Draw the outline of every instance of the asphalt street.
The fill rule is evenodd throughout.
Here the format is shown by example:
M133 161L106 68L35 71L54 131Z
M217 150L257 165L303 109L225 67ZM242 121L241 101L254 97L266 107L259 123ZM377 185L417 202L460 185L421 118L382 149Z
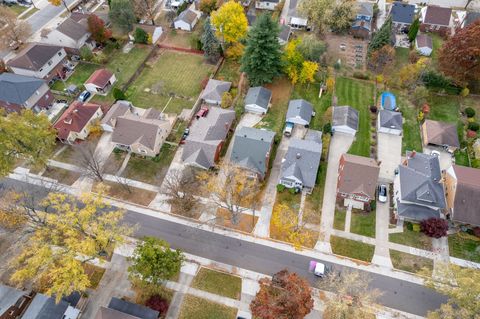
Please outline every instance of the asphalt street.
M191 254L250 270L271 275L280 270L286 268L308 279L313 286L318 286L318 279L312 274L308 272L310 258L290 252L222 235L177 223L164 220L127 210L125 217L126 223L139 225L134 237L140 238L144 236L155 236L166 240L174 247ZM379 289L382 293L379 302L385 306L418 315L425 316L428 311L436 309L446 301L446 297L424 286L377 274L365 272L371 279L369 287ZM35 194L36 200L45 195L46 190L41 187L9 179L1 181L0 188L4 189L14 187L23 191L27 190ZM324 262L327 266L331 266L338 271L348 271L349 267Z
M32 32L35 32L39 30L48 23L55 17L59 14L65 10L65 6L63 4L59 6L56 6L49 4L37 12L27 19L28 22L31 26ZM75 2L77 0L65 0L66 4L69 5Z

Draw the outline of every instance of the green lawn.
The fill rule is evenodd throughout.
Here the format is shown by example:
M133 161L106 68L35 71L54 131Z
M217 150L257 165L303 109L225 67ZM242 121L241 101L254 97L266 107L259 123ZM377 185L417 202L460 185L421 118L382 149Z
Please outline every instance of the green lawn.
M475 262L480 263L480 238L468 234L464 232L460 232L449 236L448 238L450 254L451 256L472 261Z
M214 66L204 63L203 56L194 54L180 53L173 51L164 51L152 65L147 66L136 80L131 84L126 93L129 99L135 106L145 108L152 107L163 109L170 96L176 95L169 104L165 112L174 113L178 113L184 108L191 108L200 92L202 80L210 75ZM150 89L150 93L145 91Z
M316 184L311 194L307 195L305 202L304 212L303 217L303 221L307 223L316 224L320 224L321 220L321 211L323 203L323 197L324 193L327 168L328 163L324 160L320 161L319 171L318 169Z
M403 127L402 150L402 155L408 150L415 150L421 152L423 148L420 132L420 127L417 118L417 109L409 102L407 98L403 96L400 92L396 91L394 93L396 97L398 106L401 112L404 119Z
M427 100L430 107L430 112L427 117L429 119L453 123L457 123L460 115L459 114L460 105L459 102L459 97L455 96L448 95L444 96L439 96L435 94L430 94Z
M318 96L320 87L320 83L316 83L308 85L303 85L297 84L294 88L291 99L304 99L313 104L313 106L316 116L311 119L310 128L316 130L322 130L323 126L327 121L323 116L325 112L331 105L331 94L323 94L319 100ZM328 118L328 122L330 122L332 118Z
M471 166L469 160L467 151L462 150L458 150L454 152L455 159L455 163L456 165L467 166L467 167Z
M432 271L433 269L433 260L428 258L422 257L401 252L394 250L390 250L390 255L392 263L394 268L413 273L419 272L422 268L426 268Z
M285 76L281 78L276 80L271 84L265 85L268 89L272 90L272 104L266 115L264 117L261 122L256 125L257 128L263 128L271 130L275 132L276 134L281 135L284 127L285 119L288 107L292 86L290 82Z
M183 133L188 124L187 122L180 119L177 119L177 120L169 135L166 140L170 142L179 143L183 135Z
M401 233L393 233L389 235L389 241L391 242L413 247L426 250L431 251L432 247L432 239L420 232L416 232L412 230L408 230L404 225L404 231Z
M334 219L334 228L338 230L344 231L345 230L346 212L345 210L335 210Z
M240 64L234 60L229 59L224 62L222 66L218 72L215 78L219 80L227 81L231 82L235 84L238 84L239 79L240 75Z
M397 69L399 69L405 65L409 64L409 57L410 49L408 48L397 47L399 48L395 48L395 64Z
M348 105L358 110L359 112L359 129L356 135L356 139L347 153L351 154L370 157L370 115L369 106L373 104L373 84L360 81L354 79L339 77L336 81L336 94L338 98L338 106Z
M355 259L361 260L366 262L370 262L373 257L375 246L371 245L360 242L339 237L335 236L331 236L330 241L333 253Z
M368 213L360 212L352 212L351 228L351 232L361 235L371 237L375 237L376 217L376 213L377 212L373 211Z
M72 84L77 86L80 91L84 89L83 85L93 72L101 67L101 65L80 62L75 68L73 73L65 82L61 81L56 81L51 88L58 91L62 91Z
M433 50L432 51L431 58L434 63L435 67L438 59L439 50L442 46L444 41L441 36L438 35L433 33L428 34L432 37Z
M239 300L241 293L242 281L240 277L235 276L225 273L205 268L202 267L195 277L192 283L192 287L212 293L230 298Z
M178 319L235 319L238 310L236 308L232 308L190 295L186 295L183 301Z

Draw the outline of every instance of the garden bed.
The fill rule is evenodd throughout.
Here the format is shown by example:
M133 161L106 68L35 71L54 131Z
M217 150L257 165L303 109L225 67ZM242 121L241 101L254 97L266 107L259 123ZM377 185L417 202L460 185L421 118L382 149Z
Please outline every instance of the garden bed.
M215 294L234 299L240 300L241 291L242 285L242 280L240 277L236 276L226 273L217 271L202 267L197 274L194 279L191 285L192 287L209 292Z
M83 266L85 273L88 277L90 282L90 284L87 288L95 289L97 288L105 272L105 268L103 268L87 263L85 263L81 266Z

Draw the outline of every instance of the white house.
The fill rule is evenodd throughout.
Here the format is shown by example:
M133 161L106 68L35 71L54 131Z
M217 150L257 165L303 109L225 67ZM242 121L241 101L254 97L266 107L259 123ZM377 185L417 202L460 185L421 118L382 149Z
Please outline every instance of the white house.
M418 34L415 40L415 46L417 51L422 55L426 56L430 56L432 52L433 48L433 44L432 39L431 37L425 34Z
M255 7L256 9L271 10L273 11L278 4L279 2L279 0L257 0L255 3Z
M272 96L272 92L264 87L259 86L257 87L253 87L249 89L245 98L245 111L260 114L266 114L268 110L271 100Z
M341 132L346 134L355 135L358 130L358 124L359 114L357 110L349 106L338 106L333 108L332 131L335 132Z
M377 127L378 132L381 132L396 135L401 135L402 133L403 119L401 113L388 110L381 110L379 111Z
M229 91L231 87L232 83L230 82L222 81L214 79L210 79L207 84L201 96L205 103L212 105L220 105L222 101L223 94Z
M186 31L193 31L194 28L199 18L199 14L198 14L194 11L190 9L187 9L180 13L180 14L174 21L174 25L175 29L180 29Z
M52 30L47 33L42 34L42 42L54 45L62 46L72 51L72 53L79 53L80 48L86 45L92 50L94 47L94 42L88 42L91 34L88 30L88 25L87 21L89 15L80 13L72 13L72 15Z
M85 87L89 92L102 95L106 95L112 85L116 82L116 78L114 73L107 69L103 68L95 71L87 80L84 84Z
M286 122L292 123L300 125L307 127L310 123L312 116L314 116L314 113L312 104L302 99L298 99L296 100L290 100L286 116Z

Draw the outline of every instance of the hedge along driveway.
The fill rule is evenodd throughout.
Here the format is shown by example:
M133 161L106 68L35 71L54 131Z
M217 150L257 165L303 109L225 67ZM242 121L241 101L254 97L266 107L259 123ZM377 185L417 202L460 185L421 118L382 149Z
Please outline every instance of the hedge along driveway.
M347 153L356 155L370 157L370 121L369 106L373 104L373 84L363 81L342 77L336 78L336 95L338 99L338 106L348 105L358 110L359 112L359 128L354 142Z

